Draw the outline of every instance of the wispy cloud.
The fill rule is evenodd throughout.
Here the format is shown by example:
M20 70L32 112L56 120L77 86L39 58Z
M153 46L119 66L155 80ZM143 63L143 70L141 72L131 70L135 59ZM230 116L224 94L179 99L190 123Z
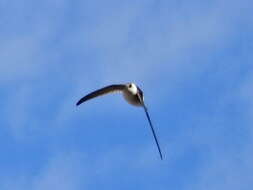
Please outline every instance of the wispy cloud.
M86 160L80 154L72 152L62 153L52 156L44 166L42 169L38 170L33 174L28 171L24 171L23 175L18 175L12 174L8 177L7 175L1 179L1 183L0 187L3 189L14 189L12 190L20 189L18 190L28 189L35 190L60 188L65 190L74 189L79 189L81 184L86 183L85 175L87 174L85 168L85 164L82 163ZM15 181L15 183L12 182Z
M10 173L21 163L14 163L9 174L0 174L0 189L6 189L81 189L85 188L92 189L124 186L128 189L135 189L141 187L148 189L156 185L157 189L172 187L184 189L246 189L253 183L250 174L252 159L252 113L252 73L246 71L252 61L248 43L253 26L251 19L252 5L251 1L224 1L200 2L156 1L136 2L132 4L113 1L100 2L94 1L71 2L67 1L47 1L40 2L32 1L25 6L20 0L13 3L1 2L1 13L2 17L0 35L0 83L3 87L2 100L0 113L3 117L1 121L1 130L6 130L9 136L3 137L1 145L11 141L18 142L16 149L22 149L27 155L27 160L34 158L34 153L45 157L47 161L38 161L19 174ZM116 111L120 98L107 97L104 104L94 102L76 110L75 102L84 94L108 84L129 81L137 82L144 90L153 120L159 134L166 160L158 163L152 139L146 140L146 135L151 135L142 111L120 104L120 109ZM50 150L45 155L38 150L30 151L31 145L37 143Z

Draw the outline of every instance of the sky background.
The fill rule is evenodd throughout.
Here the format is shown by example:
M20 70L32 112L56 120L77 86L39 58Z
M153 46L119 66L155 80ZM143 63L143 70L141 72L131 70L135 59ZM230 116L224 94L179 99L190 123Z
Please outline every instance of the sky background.
M251 190L253 185L253 30L253 2L249 0L214 0L210 1L192 0L151 0L142 1L56 0L0 0L0 116L0 190L90 190L105 189L192 190ZM134 82L144 91L145 98L165 159L161 161L143 110L127 104L120 94L109 95L90 101L76 108L75 103L87 93L110 84Z

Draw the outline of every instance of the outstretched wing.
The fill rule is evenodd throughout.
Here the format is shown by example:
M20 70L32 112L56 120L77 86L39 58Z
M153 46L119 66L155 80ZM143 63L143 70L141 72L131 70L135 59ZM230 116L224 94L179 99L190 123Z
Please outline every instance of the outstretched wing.
M163 158L159 143L157 137L153 126L148 112L147 108L144 103L143 98L143 94L138 93L138 97L143 107L147 117L149 123L151 128L152 132L153 135L158 149L160 156L161 160L163 160ZM143 92L141 91L140 91L141 93Z
M77 106L81 104L86 101L96 97L101 96L106 94L115 92L124 90L125 86L126 85L119 84L115 84L117 85L113 85L107 86L103 88L97 90L85 96L79 100L76 104Z

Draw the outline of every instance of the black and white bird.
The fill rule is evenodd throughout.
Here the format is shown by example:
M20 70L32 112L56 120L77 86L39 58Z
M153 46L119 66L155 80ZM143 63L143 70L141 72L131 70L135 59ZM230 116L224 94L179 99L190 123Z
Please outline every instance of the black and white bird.
M129 83L125 84L116 84L108 86L105 87L97 90L89 94L88 94L79 100L76 104L77 106L81 104L86 101L96 97L111 93L117 92L121 92L128 103L135 106L143 107L150 125L156 144L160 155L160 158L163 159L162 153L160 148L159 143L150 118L147 108L144 103L144 98L142 90L139 87L133 83Z

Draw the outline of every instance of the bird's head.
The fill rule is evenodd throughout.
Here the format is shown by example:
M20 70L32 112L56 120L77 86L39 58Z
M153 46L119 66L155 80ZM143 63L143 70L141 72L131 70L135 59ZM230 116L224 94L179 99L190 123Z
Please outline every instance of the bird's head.
M132 94L136 95L138 91L138 90L137 86L133 83L129 83L127 84L127 88Z

